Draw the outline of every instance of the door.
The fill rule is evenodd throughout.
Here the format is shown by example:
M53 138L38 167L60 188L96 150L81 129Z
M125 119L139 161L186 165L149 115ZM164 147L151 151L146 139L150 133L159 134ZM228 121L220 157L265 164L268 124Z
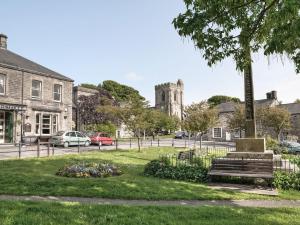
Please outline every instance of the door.
M230 132L226 132L226 141L231 141L231 133Z
M0 112L0 143L4 143L5 137L5 112Z

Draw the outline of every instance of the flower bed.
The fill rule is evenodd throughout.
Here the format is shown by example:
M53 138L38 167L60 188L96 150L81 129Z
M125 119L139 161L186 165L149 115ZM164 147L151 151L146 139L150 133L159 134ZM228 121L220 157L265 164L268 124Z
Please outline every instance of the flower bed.
M79 177L77 178L84 177L103 177L118 176L122 174L122 171L116 166L112 164L106 163L88 163L83 162L79 163L66 165L62 168L60 168L56 175L60 176L69 177Z

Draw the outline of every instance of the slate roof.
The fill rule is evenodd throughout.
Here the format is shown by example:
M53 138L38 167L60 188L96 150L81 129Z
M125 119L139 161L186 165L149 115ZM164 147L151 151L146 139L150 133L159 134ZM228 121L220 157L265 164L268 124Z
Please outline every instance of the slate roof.
M27 71L25 72L35 73L40 75L47 76L62 80L73 82L73 80L63 75L51 70L32 61L25 58L6 49L0 49L0 66L1 66L13 69L22 70Z
M285 108L292 114L300 114L300 103L291 103L287 104L282 104L278 106L281 107Z
M232 102L226 102L218 105L217 108L218 109L220 113L225 113L234 112L235 110L236 103ZM257 100L255 101L255 105L259 107L262 106L264 106L262 107L273 105L271 104L275 103L273 102L278 100L268 99L260 99L262 100ZM244 102L241 102L241 104L244 104Z

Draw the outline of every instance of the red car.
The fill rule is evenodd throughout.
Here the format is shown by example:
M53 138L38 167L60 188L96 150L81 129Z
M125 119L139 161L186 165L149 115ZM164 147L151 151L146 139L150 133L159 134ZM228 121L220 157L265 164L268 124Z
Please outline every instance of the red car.
M95 133L90 137L91 141L92 144L103 145L112 145L114 144L113 140L108 134L100 132L97 132Z

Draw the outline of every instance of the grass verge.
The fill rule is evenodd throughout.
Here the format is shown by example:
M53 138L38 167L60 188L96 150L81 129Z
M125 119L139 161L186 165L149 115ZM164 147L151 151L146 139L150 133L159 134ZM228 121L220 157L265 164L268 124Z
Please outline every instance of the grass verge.
M144 165L151 160L157 158L160 154L173 153L181 150L170 148L151 149L145 149L140 152L136 150L124 151L94 152L84 153L80 155L68 155L49 158L0 161L0 194L23 195L38 195L45 196L49 195L58 196L70 196L95 197L129 199L143 199L156 200L163 199L167 200L184 199L212 200L215 199L267 199L271 197L243 193L234 191L212 190L204 184L162 179L151 177L145 177L143 174ZM111 163L119 165L124 174L118 177L100 178L69 178L56 176L55 173L66 164L75 161L98 162L107 161ZM300 199L300 192L286 191L280 193L279 199Z
M294 225L299 224L300 218L300 208L277 208L273 209L263 208L251 208L211 206L194 207L180 206L176 207L162 206L121 206L99 205L87 205L60 203L38 202L25 202L3 201L0 204L0 225L31 225L35 224L44 225L56 224L71 225L91 225L104 224L109 225L120 224L124 225L141 224L148 225L152 224L179 225L183 224L222 225L226 224L237 225L280 225Z

